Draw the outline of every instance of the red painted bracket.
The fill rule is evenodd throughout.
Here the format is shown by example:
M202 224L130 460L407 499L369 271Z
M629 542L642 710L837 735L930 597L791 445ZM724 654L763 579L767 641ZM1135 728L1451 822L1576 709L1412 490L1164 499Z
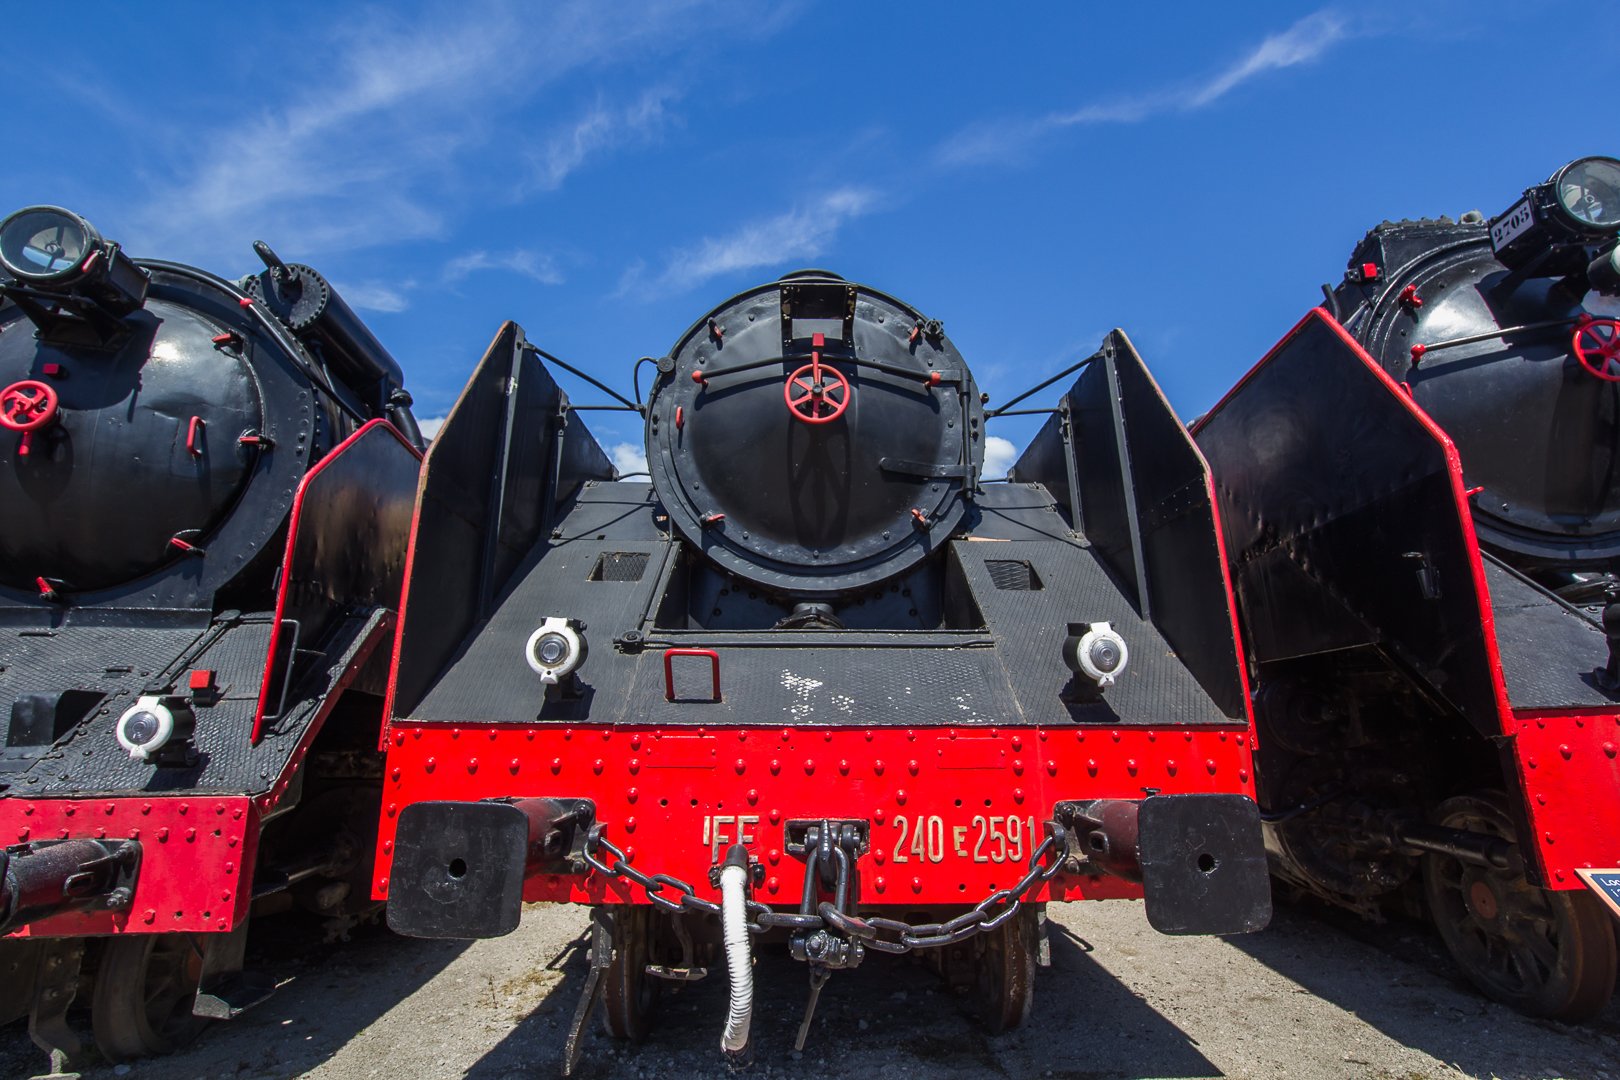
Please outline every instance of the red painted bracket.
M673 669L673 660L677 657L690 657L707 658L711 664L712 686L712 702L718 702L722 700L720 684L720 665L718 652L708 649L682 648L669 648L664 651L664 667L667 702L676 700L675 695Z

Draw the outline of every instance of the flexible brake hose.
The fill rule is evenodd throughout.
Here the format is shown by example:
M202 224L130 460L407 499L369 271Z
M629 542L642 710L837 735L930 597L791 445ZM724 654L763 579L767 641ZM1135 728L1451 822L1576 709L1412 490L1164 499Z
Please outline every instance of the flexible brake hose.
M732 1056L742 1055L748 1045L753 999L751 943L747 920L746 897L749 873L746 849L739 843L730 847L720 878L723 938L730 983L730 998L727 1020L721 1043L723 1051Z

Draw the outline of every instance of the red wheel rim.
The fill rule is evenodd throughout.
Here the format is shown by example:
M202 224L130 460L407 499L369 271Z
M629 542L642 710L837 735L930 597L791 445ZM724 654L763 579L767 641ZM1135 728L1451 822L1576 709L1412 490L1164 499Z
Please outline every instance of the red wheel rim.
M1620 382L1620 321L1613 319L1595 319L1578 326L1574 332L1572 340L1573 351L1584 369L1595 377L1612 382Z
M25 380L14 383L0 392L0 426L13 431L25 433L40 429L55 420L58 408L58 397L54 388L45 383L34 380Z
M852 392L847 377L837 369L816 359L791 373L784 386L784 399L790 413L799 421L810 424L824 424L834 421L844 414L851 400Z

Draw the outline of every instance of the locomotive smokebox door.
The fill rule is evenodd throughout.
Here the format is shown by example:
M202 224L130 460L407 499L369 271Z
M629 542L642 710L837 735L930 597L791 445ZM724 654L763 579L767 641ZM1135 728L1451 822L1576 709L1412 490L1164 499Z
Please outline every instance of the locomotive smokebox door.
M1151 797L1142 802L1139 817L1139 849L1146 914L1153 928L1164 934L1233 934L1261 930L1270 922L1271 896L1258 807L1249 797L1237 794L1194 794Z
M529 818L512 803L443 801L412 804L400 812L387 915L389 928L404 935L429 938L480 938L504 936L518 927L529 839Z

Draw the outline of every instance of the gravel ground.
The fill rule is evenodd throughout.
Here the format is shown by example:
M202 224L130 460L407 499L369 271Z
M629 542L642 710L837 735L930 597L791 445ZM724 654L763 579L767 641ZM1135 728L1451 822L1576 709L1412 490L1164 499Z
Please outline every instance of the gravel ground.
M921 966L901 958L874 956L855 974L834 977L824 992L810 1044L801 1056L790 1050L807 986L805 970L774 950L762 955L757 969L756 1064L738 1077L1055 1077L1060 1078L1361 1077L1396 1080L1461 1076L1620 1078L1620 1002L1594 1023L1578 1028L1527 1019L1478 997L1454 977L1436 942L1416 926L1370 927L1318 909L1283 908L1262 934L1230 939L1162 937L1148 928L1138 903L1052 904L1052 967L1039 976L1035 1019L1018 1033L988 1038L968 1016L968 1008ZM321 946L295 922L261 925L256 962L286 982L270 1001L235 1021L212 1028L190 1051L169 1058L88 1071L85 1080L308 1077L338 1080L463 1077L493 1080L557 1076L565 1030L586 972L583 911L535 906L509 938L471 943L409 941L369 927L345 945ZM660 1024L646 1043L631 1048L592 1033L581 1077L727 1076L716 1051L727 993L722 972L661 1003ZM29 1076L41 1063L20 1023L0 1032L0 1069L8 1076Z

